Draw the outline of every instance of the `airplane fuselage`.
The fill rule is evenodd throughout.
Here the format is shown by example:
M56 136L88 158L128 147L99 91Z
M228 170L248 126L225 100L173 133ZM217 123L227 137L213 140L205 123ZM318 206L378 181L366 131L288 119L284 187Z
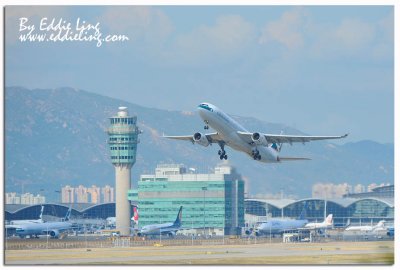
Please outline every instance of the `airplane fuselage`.
M267 163L275 162L279 162L278 152L274 148L270 147L266 147L258 145L252 145L243 140L238 134L238 131L247 132L247 130L229 116L215 106L211 106L209 103L208 110L200 105L198 108L199 114L203 121L213 128L214 130L218 132L219 136L224 140L225 144L234 149L243 152L247 154L251 157L253 157L253 151L258 150L262 158L259 161Z
M308 221L306 220L270 220L272 221L265 222L260 224L257 228L258 233L263 234L278 234L291 230L295 230L304 226Z
M179 229L179 227L174 225L173 223L165 223L163 224L156 224L144 226L140 231L140 234L143 235L151 235L170 234L175 234Z
M307 224L306 224L304 228L311 229L326 229L332 225L321 223L309 223Z
M72 224L68 222L46 222L44 223L39 223L23 224L16 226L16 234L21 237L23 237L29 235L45 235L52 231L62 232L63 231L71 228Z

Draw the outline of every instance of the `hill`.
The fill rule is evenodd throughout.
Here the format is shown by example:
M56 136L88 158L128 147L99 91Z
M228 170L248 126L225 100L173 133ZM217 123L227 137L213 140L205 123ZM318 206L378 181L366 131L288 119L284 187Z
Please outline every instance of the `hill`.
M82 184L88 186L94 184L101 186L108 184L114 186L114 169L110 162L105 130L108 126L108 117L115 115L119 106L127 106L130 114L137 114L139 127L143 130L138 147L137 161L132 170L132 183L135 188L140 174L153 172L157 163L182 163L188 166L197 168L199 172L208 172L220 162L217 152L217 145L205 148L199 145L160 138L163 133L171 135L192 134L197 131L202 131L203 124L195 112L168 111L152 108L148 108L81 90L67 88L30 90L22 87L7 87L5 93L5 192L39 192L45 195L51 200L59 200L59 195L53 191L59 191L62 186ZM286 194L294 194L300 197L311 197L311 185L316 182L363 184L387 182L393 183L394 175L394 145L367 141L354 142L338 145L333 141L325 141L290 146L284 145L282 156L299 156L310 157L312 161L289 162L280 164L265 164L254 161L242 153L238 153L228 148L229 162L238 169L246 181L247 192L251 194L266 193L276 193L282 190ZM251 131L278 133L282 130L288 134L303 134L302 132L281 124L264 122L250 117L232 116Z

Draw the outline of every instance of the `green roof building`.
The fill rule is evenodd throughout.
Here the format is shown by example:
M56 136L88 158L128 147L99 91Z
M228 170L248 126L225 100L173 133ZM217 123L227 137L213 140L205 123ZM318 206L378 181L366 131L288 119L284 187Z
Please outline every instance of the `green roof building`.
M244 183L241 177L234 168L226 164L223 164L216 167L213 173L207 174L197 174L194 169L187 170L183 165L171 164L161 164L157 166L154 175L141 175L137 190L130 190L128 194L130 200L134 201L138 204L139 212L139 226L142 227L149 224L155 224L169 222L173 222L176 218L180 206L183 206L182 221L182 227L188 229L195 228L189 232L198 234L213 235L235 235L241 233L241 228L244 227Z

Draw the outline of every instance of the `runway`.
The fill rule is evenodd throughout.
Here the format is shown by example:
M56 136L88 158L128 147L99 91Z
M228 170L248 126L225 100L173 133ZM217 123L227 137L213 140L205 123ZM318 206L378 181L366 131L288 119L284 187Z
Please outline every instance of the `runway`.
M394 263L394 241L381 241L377 242L341 242L319 243L283 243L240 245L200 246L159 246L112 248L68 249L42 249L26 251L27 250L5 250L5 265L90 265L95 264L99 265L144 264L178 264L182 265L193 264L225 265L252 264L262 265L267 264L322 264L377 264L390 265Z

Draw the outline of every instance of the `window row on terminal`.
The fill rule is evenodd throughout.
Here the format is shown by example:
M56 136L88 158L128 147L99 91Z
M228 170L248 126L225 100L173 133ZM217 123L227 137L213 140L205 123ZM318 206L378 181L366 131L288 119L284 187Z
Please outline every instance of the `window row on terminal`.
M111 150L134 150L134 147L132 146L133 147L123 146L121 147L110 147Z
M119 138L115 137L111 137L110 140L111 141L119 141L117 140L124 141L134 141L134 138L132 137L123 137Z
M128 118L111 118L111 124L134 124L134 121L132 117Z
M133 156L111 156L111 159L133 159Z

